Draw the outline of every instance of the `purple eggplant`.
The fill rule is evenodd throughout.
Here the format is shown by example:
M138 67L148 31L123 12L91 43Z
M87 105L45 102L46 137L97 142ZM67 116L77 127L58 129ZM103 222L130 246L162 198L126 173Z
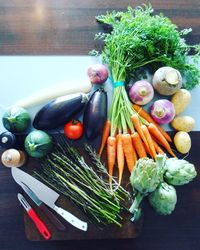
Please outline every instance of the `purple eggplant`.
M38 112L35 117L33 122L33 126L37 129L44 130L48 130L57 128L65 124L84 108L85 105L88 100L88 96L86 94L82 93L77 93L79 94L72 94L61 97L58 98L52 101L47 104L41 109Z
M87 104L84 112L83 121L85 135L87 139L92 140L96 138L103 130L104 124L106 120L107 116L107 93L102 89L97 89L91 96Z

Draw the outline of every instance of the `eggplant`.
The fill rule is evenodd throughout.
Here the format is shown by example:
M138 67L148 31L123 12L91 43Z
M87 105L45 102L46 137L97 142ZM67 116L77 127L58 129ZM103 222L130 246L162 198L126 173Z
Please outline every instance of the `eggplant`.
M102 89L97 89L91 96L88 102L84 111L83 122L84 129L85 135L87 139L92 140L96 138L99 134L103 132L103 128L107 117L107 93Z
M45 105L42 109L39 110L34 119L33 123L33 127L40 130L48 130L57 128L63 125L69 121L70 119L84 108L85 104L88 100L88 95L83 93L76 93L78 94L73 94L67 95L57 98L54 100Z
M11 148L16 144L16 136L10 132L7 131L0 134L0 145L1 147L6 149Z

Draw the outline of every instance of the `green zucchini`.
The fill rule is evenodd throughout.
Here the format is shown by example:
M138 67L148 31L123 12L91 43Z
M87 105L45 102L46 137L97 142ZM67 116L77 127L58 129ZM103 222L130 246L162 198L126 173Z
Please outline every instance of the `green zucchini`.
M25 131L29 126L31 122L31 119L29 114L24 108L18 107L11 107L4 113L2 118L2 122L5 128L9 131L13 133L20 133Z
M45 156L46 154L50 152L53 146L53 142L51 137L45 132L40 130L35 130L30 133L29 133L25 139L25 149L28 154L32 157L37 158L41 158Z

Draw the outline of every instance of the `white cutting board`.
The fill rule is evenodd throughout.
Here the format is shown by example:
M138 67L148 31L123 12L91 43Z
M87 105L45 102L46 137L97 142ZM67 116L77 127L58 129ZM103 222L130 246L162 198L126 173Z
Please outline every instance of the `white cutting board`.
M88 66L99 61L98 58L87 56L0 56L0 108L0 116L2 117L5 108L11 105L17 101L26 97L33 93L51 85L66 81L69 85L71 81L74 84L79 81L87 80L87 74L86 74ZM195 131L200 131L200 86L191 91L192 97L192 101L189 107L185 110L184 114L193 116L196 121ZM106 88L109 92L111 91L109 79L106 84ZM5 130L0 121L0 133ZM35 109L30 111L34 114L40 107L35 107ZM170 130L170 126L166 126L166 130Z

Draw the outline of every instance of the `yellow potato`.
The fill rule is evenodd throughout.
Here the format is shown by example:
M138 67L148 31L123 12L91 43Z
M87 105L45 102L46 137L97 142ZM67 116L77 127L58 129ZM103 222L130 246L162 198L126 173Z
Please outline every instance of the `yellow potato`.
M172 96L171 101L174 105L175 111L175 115L177 115L183 112L189 104L191 100L191 95L189 91L185 89L180 89Z
M189 152L191 147L191 140L190 136L187 132L181 131L180 131L176 133L174 137L174 143L176 147L176 148L180 153L185 154Z
M195 124L195 119L190 116L178 116L176 117L175 117L171 123L171 126L176 130L180 131L189 132L194 128Z

